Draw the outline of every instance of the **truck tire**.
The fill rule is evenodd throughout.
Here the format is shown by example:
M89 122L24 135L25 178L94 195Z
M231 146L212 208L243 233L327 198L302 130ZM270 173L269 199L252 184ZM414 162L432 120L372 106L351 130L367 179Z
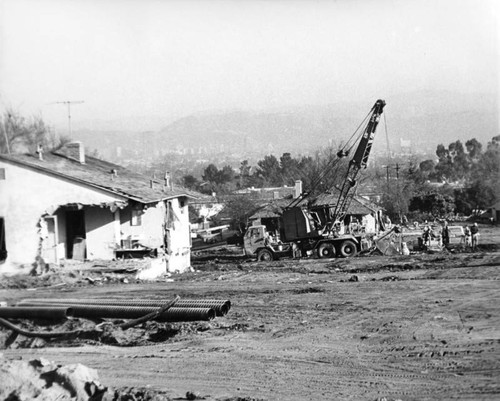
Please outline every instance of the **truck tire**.
M346 240L341 243L339 251L340 255L345 258L355 256L357 253L357 247L355 243L350 240Z
M336 253L335 250L334 246L330 243L328 243L324 242L319 245L318 250L318 257L323 259L334 258Z
M266 261L271 261L274 259L273 255L271 251L267 249L260 249L257 254L257 261L263 261L268 262Z

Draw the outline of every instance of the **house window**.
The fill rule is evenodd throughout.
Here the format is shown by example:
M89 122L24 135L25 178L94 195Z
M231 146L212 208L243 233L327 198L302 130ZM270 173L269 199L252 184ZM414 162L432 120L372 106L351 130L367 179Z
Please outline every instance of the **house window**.
M142 224L142 211L133 209L132 211L131 220L131 226L141 226Z

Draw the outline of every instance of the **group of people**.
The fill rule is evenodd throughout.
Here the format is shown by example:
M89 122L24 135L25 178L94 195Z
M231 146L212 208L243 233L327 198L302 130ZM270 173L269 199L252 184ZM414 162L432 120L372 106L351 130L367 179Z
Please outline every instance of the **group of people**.
M477 223L473 223L473 225L464 227L465 243L465 248L470 248L475 251L477 248L479 237L479 229ZM447 221L445 221L442 228L441 233L442 242L445 247L449 246L450 240L450 234Z
M437 234L431 229L430 225L426 224L423 231L423 237L424 245L429 246L431 243L431 239L441 239L443 246L448 247L450 244L450 230L446 221L442 224L440 236L438 232ZM474 225L464 227L464 235L465 247L473 250L477 250L478 243L479 237L479 229L477 223L472 224Z

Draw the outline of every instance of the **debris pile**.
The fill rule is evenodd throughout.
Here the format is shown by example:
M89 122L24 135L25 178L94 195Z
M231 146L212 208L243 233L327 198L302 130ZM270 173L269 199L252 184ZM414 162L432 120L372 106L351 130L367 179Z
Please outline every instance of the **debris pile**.
M100 384L97 371L80 364L75 364L63 366L57 365L42 358L29 361L17 360L7 360L0 355L0 395L0 399L25 400L31 399L52 400L65 400L76 399L81 400L100 399L109 390Z

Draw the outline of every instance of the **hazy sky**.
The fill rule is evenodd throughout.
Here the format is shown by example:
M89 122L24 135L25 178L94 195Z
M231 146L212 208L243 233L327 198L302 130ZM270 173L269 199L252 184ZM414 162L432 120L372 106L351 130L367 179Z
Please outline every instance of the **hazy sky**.
M51 121L64 119L67 113L63 106L48 103L69 100L85 100L84 104L73 107L74 119L115 118L146 115L179 115L211 109L235 109L278 107L286 105L321 104L363 100L368 104L387 95L418 90L447 90L465 93L480 92L499 93L499 2L494 0L409 0L235 1L72 0L0 0L0 107L11 106L25 114L40 113Z

